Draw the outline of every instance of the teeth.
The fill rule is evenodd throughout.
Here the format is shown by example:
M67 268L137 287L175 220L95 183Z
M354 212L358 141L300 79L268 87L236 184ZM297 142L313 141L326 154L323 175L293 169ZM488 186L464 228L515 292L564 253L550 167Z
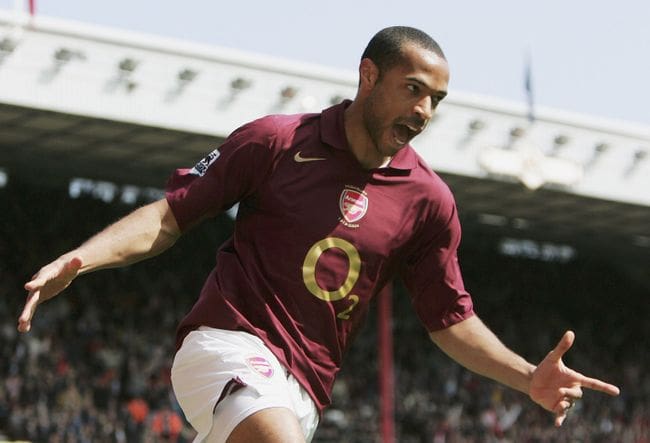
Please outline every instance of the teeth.
M411 134L409 133L410 129L407 125L398 125L394 133L394 137L396 142L401 145L407 143L409 138Z

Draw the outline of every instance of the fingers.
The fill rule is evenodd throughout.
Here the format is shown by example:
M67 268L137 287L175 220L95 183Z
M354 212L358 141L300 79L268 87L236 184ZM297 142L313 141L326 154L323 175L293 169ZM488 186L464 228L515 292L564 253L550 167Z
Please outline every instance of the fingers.
M584 387L590 389L599 391L605 393L609 395L616 396L620 394L620 389L616 386L597 379L592 378L584 376L583 375L580 384Z
M555 420L555 426L560 427L563 423L568 415L568 411L572 408L574 404L574 400L570 398L565 397L561 400L560 400L554 409L556 415Z
M621 392L616 386L594 378L587 377L565 366L561 359L572 346L575 340L575 334L571 331L566 331L556 346L546 357L538 367L544 367L543 385L546 389L560 395L554 397L559 399L552 409L547 406L555 415L555 426L560 427L565 420L568 412L573 405L575 400L582 398L584 388L595 390L611 395L617 395ZM542 401L537 402L544 405Z
M31 319L32 319L40 299L40 291L38 291L29 294L24 308L18 320L18 330L21 332L28 332L31 328Z
M25 290L29 291L33 291L45 285L49 281L55 278L63 272L63 268L55 262L44 267L32 277L32 279L24 285Z
M597 379L585 376L575 371L571 370L571 373L577 378L576 382L582 387L602 392L610 395L615 396L620 394L620 389L616 386ZM562 338L556 347L551 353L550 357L559 361L573 344L575 339L575 334L571 331L567 331ZM581 394L580 396L571 393L565 394L574 398L581 398Z
M575 336L574 332L569 330L565 332L565 333L556 346L551 352L549 356L554 360L559 361L566 352L570 349L574 342Z
M562 396L560 401L556 404L552 411L555 413L555 426L557 427L561 426L567 417L570 409L574 407L575 401L581 399L583 395L582 387L601 391L613 395L618 395L620 392L619 388L615 386L596 379L591 378L580 375L581 380L580 385L571 387L561 388L559 390L560 395Z
M31 281L27 282L24 286L28 293L24 308L18 319L18 331L23 332L28 332L31 328L31 322L37 307L41 303L56 295L68 286L72 280L76 277L82 264L81 258L76 257L69 259L65 259L61 258L42 268L38 273L33 276Z
M82 264L81 258L74 257L73 258L62 263L57 263L56 261L41 269L38 273L33 276L31 281L27 282L23 287L28 291L33 291L43 286L48 282L57 278L71 280L77 275Z
M580 399L583 397L583 392L580 386L575 386L577 387L565 388L561 388L560 387L559 392L562 397L575 400Z

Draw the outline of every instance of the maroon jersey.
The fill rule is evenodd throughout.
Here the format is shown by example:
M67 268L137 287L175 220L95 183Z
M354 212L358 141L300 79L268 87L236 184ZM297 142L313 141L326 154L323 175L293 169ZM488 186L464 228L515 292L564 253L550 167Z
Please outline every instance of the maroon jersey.
M342 114L349 101L317 114L267 116L237 129L222 145L191 169L178 169L168 182L167 199L182 231L240 202L233 236L218 250L216 266L206 281L196 304L179 325L178 345L189 331L202 325L231 330L243 330L259 336L305 388L321 410L329 404L332 385L344 353L367 310L370 299L393 277L402 276L418 316L429 331L445 328L473 314L472 300L463 285L456 254L461 232L452 193L409 145L398 152L387 167L364 170L348 148Z

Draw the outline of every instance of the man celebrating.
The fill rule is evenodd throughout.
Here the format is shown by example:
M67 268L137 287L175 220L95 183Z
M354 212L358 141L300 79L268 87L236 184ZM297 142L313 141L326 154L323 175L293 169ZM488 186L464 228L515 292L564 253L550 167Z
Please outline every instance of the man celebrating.
M267 116L236 129L221 146L191 169L177 169L168 183L166 198L135 211L41 269L25 287L29 294L17 328L28 332L37 305L63 291L78 275L103 268L123 266L155 255L170 247L184 231L240 202L234 234L219 250L216 267L206 280L197 303L179 325L172 380L176 396L188 420L198 432L197 442L292 442L311 441L321 412L330 402L331 389L343 356L364 317L371 298L393 277L403 278L416 311L434 343L464 367L528 394L531 399L556 415L555 424L560 427L574 401L582 396L582 388L596 389L612 395L619 394L616 387L565 368L561 358L574 342L570 331L537 367L505 347L474 313L472 301L464 287L457 257L461 231L451 191L408 144L427 126L437 105L446 96L450 70L441 48L426 33L410 27L390 27L375 34L361 58L357 96L316 114Z

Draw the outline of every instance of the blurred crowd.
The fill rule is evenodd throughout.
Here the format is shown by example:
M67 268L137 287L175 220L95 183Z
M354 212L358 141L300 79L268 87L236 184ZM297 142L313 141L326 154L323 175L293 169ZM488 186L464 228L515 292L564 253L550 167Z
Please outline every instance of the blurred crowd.
M561 429L553 427L553 416L530 401L527 396L469 372L453 362L434 346L414 316L407 295L398 285L394 292L394 312L396 411L396 441L401 442L457 443L461 442L650 443L650 376L646 370L650 361L650 327L645 320L650 313L649 293L609 267L590 260L564 264L541 263L500 257L466 247L460 252L472 259L462 261L467 288L474 294L477 312L507 345L533 362L538 362L555 346L565 331L572 328L576 333L576 342L563 359L567 365L587 375L603 379L620 386L622 394L615 398L585 389L584 399L577 402ZM322 442L354 442L381 441L373 437L379 434L378 409L375 324L371 315L370 323L350 353L339 380L344 386L335 390L335 400L318 432Z
M191 442L195 435L178 406L170 386L170 370L176 324L193 303L206 276L213 265L215 250L232 228L226 215L207 223L185 236L174 248L158 258L126 268L90 274L74 282L64 295L41 307L31 333L19 335L14 327L26 294L21 286L38 268L130 210L127 205L84 198L70 199L65 190L44 189L11 183L0 191L0 392L0 439L42 442ZM393 290L395 357L395 413L396 439L400 442L456 443L469 442L650 442L650 377L647 372L650 327L646 319L650 310L647 292L606 261L580 256L571 263L546 263L503 257L473 239L465 239L460 256L467 287L474 296L477 312L505 343L535 363L551 350L566 328L576 331L577 341L567 355L567 364L588 375L605 379L622 387L622 394L615 398L589 392L576 405L562 428L553 428L553 417L520 394L466 371L444 356L430 341L411 308L408 296L398 282ZM366 324L349 353L334 390L334 403L324 414L314 442L380 442L376 320L373 307Z

